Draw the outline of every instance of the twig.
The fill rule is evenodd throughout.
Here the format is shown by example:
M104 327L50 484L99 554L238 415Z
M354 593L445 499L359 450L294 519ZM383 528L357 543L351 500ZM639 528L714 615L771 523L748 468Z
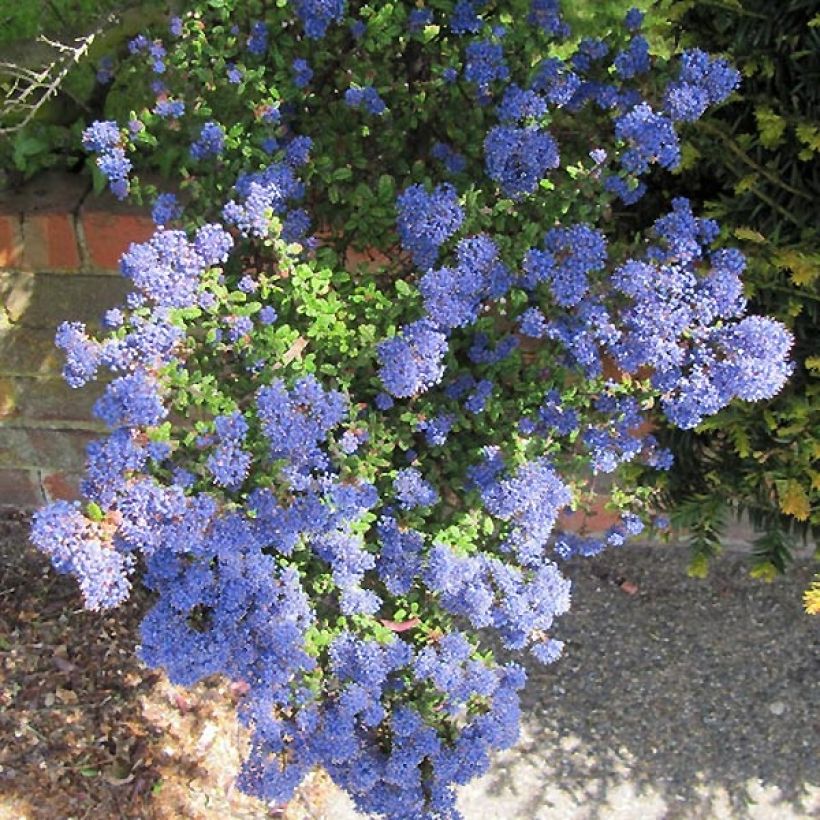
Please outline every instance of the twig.
M117 22L119 18L118 13L110 13L94 31L67 44L40 35L37 40L57 52L55 58L45 66L38 70L31 69L8 62L0 62L0 75L4 74L12 81L12 85L0 110L0 122L26 112L22 119L17 123L0 128L0 135L7 136L21 130L27 126L46 102L58 92L65 78L73 67L86 57L93 42L108 26Z

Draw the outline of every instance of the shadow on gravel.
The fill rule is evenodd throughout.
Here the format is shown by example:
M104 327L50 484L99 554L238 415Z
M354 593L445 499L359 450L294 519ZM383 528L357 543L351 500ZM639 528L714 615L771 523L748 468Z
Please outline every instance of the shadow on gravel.
M809 565L794 568L788 577L766 584L749 579L741 556L720 558L706 582L686 577L684 549L636 546L567 568L574 581L574 608L559 624L555 634L567 641L564 657L551 668L532 668L524 699L524 738L517 750L501 756L483 782L483 794L512 810L505 817L537 818L686 817L793 817L811 811L810 787L820 785L817 751L819 673L818 622L801 612L801 595L812 575ZM624 575L639 586L637 594L629 595L617 586Z

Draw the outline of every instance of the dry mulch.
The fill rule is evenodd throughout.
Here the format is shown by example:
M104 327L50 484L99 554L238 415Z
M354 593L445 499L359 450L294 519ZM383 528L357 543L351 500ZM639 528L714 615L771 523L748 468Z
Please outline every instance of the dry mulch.
M163 675L141 665L135 655L139 622L150 602L145 592L136 592L125 605L110 613L85 612L74 580L53 573L47 561L27 543L28 519L23 513L0 513L0 818L35 820L92 820L188 818L290 818L322 818L329 784L320 774L305 783L299 795L285 808L271 808L236 791L233 784L245 738L234 717L234 700L241 696L224 679L212 678L192 690L172 686Z

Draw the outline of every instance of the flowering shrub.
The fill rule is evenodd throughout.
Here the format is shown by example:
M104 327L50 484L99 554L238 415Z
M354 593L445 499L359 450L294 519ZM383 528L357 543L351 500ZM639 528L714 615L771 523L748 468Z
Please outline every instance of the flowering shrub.
M775 394L789 375L789 332L766 317L744 316L741 254L717 247L719 227L680 198L639 237L609 236L612 210L639 200L652 166L674 167L680 157L677 128L729 94L739 78L728 63L691 50L678 67L656 64L640 34L639 12L608 40L583 40L574 48L555 1L511 2L490 8L475 0L414 4L300 0L275 5L213 0L172 21L168 37L135 39L120 76L153 75L150 100L125 125L98 121L84 135L114 193L152 199L158 231L122 257L122 272L135 286L124 307L106 313L104 335L69 322L58 331L68 383L78 388L106 367L115 375L93 412L111 428L111 436L89 447L84 506L58 501L36 515L32 538L61 571L77 575L88 607L112 607L127 597L136 568L157 599L142 625L140 656L182 685L219 673L248 685L238 714L253 734L240 785L267 800L286 801L311 766L322 765L365 811L394 817L455 816L453 788L487 770L490 752L515 743L524 669L495 659L483 631L547 664L561 655L554 620L568 610L571 590L558 565L574 554L591 555L642 531L650 506L648 490L630 483L630 469L641 463L667 470L671 456L640 428L653 407L687 429L738 397L752 401ZM571 531L564 516L591 503L596 473L611 474L622 521L599 538ZM157 145L179 174L179 195L142 185L130 170L149 166ZM357 264L347 249L370 249L371 262Z

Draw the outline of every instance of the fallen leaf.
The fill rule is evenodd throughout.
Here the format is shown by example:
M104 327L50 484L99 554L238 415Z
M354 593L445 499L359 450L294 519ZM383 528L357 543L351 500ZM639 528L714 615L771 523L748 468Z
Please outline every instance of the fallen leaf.
M413 618L409 620L400 622L382 619L381 622L383 626L395 632L400 633L418 626L420 622L420 618Z
M56 691L56 697L62 704L74 704L78 703L78 695L74 690L59 688Z

